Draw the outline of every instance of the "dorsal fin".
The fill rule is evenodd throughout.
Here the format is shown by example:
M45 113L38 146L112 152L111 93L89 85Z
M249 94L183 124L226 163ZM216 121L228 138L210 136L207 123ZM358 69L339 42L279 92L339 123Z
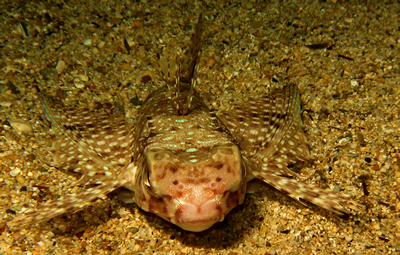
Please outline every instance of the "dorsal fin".
M180 91L179 87L180 81L180 66L179 62L177 58L171 58L165 57L161 59L160 59L158 63L157 64L157 68L160 76L164 81L166 83L167 87L170 91L176 91L171 99L175 112L175 114L180 114L179 97Z
M203 17L201 14L198 19L198 21L195 27L194 33L191 39L191 43L188 49L185 53L185 58L181 60L180 66L181 64L181 71L182 69L180 80L185 83L190 83L193 78L195 71L197 61L203 41L202 40L202 33L204 29L203 24Z
M192 101L195 89L197 83L196 80L196 76L198 68L197 61L200 57L200 49L203 42L202 37L202 33L204 29L203 26L203 17L201 14L198 19L198 23L196 25L193 37L191 39L191 43L190 47L186 53L186 56L182 63L181 81L186 82L184 81L190 82L190 91L188 96L187 101L184 107L182 114L185 115L190 111Z
M156 64L159 74L166 84L168 89L175 92L171 100L173 106L176 114L184 115L188 113L190 109L195 89L196 81L194 75L197 69L196 65L202 43L203 21L202 15L200 15L193 34L189 48L185 53L185 57L180 59L178 56L171 58L165 57ZM182 110L179 105L180 89L180 82L190 83L190 91L186 102Z

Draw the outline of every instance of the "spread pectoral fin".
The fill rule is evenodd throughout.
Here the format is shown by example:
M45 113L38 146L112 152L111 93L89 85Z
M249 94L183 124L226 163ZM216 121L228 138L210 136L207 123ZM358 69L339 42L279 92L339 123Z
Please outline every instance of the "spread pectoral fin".
M284 143L289 142L300 129L302 124L300 116L300 98L298 90L295 85L290 85L280 90L276 90L265 96L258 98L251 98L248 102L244 103L235 104L232 110L220 112L219 116L230 132L242 146L242 154L250 158L258 152L264 150L263 155L268 156L274 155ZM304 140L301 136L300 140Z
M30 209L22 215L17 217L13 220L7 224L11 227L19 227L45 221L62 214L74 208L78 208L81 209L82 207L90 205L92 201L103 195L109 193L125 184L125 181L110 181L108 184L96 186L80 192L78 193L68 195L62 199L52 201L45 203L41 205L36 208Z
M318 187L293 179L288 178L274 174L264 172L258 177L264 181L278 190L286 192L289 196L305 205L300 199L310 202L318 206L337 213L339 214L346 213L351 213L353 209L353 211L361 211L365 209L364 206L352 200L351 200L349 196L332 190L326 189L322 189Z
M104 112L94 112L87 109L78 109L66 106L62 103L53 99L44 93L43 98L43 103L45 111L52 124L53 130L57 136L57 140L53 144L51 150L54 156L53 161L53 165L57 167L81 173L85 175L105 174L116 173L112 169L117 169L130 163L129 159L132 153L129 149L134 141L134 132L133 124L126 123L122 116L111 116Z

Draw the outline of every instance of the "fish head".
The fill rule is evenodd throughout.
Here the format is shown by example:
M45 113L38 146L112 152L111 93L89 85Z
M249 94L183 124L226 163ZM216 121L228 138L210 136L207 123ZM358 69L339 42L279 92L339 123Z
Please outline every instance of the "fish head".
M155 148L145 151L147 176L143 176L144 180L142 186L143 197L140 201L136 200L140 207L165 219L185 230L199 232L207 229L217 222L223 221L226 214L243 202L246 191L245 170L238 147L233 144L223 144L206 149L193 149L188 152L179 152L159 148Z

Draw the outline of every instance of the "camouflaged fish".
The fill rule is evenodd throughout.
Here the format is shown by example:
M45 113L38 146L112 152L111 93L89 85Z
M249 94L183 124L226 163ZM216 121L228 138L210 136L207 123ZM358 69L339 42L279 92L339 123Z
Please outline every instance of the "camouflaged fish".
M200 16L186 57L162 60L158 65L159 73L166 86L149 95L140 110L134 124L130 124L123 119L84 109L78 110L44 96L44 108L59 139L54 148L54 166L82 173L80 184L92 186L79 193L68 195L59 200L51 201L29 210L9 223L10 226L21 226L47 220L73 209L87 206L94 200L122 186L132 191L131 197L124 197L125 201L133 200L141 209L155 214L185 230L197 232L205 230L221 220L234 208L244 201L248 182L259 179L299 201L304 200L338 213L363 210L363 206L353 201L346 195L330 190L325 190L294 179L298 175L287 166L310 158L305 136L301 128L300 98L297 86L291 85L259 98L254 98L245 103L235 104L231 111L211 111L196 92L196 68L202 41L203 20Z

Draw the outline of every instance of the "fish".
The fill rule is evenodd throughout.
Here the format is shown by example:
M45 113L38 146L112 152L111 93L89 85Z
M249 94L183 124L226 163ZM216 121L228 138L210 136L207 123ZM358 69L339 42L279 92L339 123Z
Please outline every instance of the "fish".
M303 204L307 201L338 214L361 212L366 208L345 194L328 189L324 189L298 180L298 174L289 168L294 163L312 160L305 134L302 128L301 111L301 99L298 87L293 84L274 90L268 94L233 104L229 110L210 109L196 90L200 52L202 45L205 19L200 15L188 48L185 55L160 59L155 67L164 86L150 94L142 105L134 122L128 122L123 116L66 105L44 92L42 96L43 106L57 140L50 149L53 154L53 166L68 171L73 171L82 175L77 184L87 187L82 191L68 195L57 200L45 202L37 207L26 210L8 223L10 227L22 227L51 219L67 212L89 206L91 202L111 192L124 188L130 192L121 192L120 199L125 202L135 203L142 210L155 214L187 231L200 232L223 220L232 209L243 203L248 187L253 180L260 180Z

